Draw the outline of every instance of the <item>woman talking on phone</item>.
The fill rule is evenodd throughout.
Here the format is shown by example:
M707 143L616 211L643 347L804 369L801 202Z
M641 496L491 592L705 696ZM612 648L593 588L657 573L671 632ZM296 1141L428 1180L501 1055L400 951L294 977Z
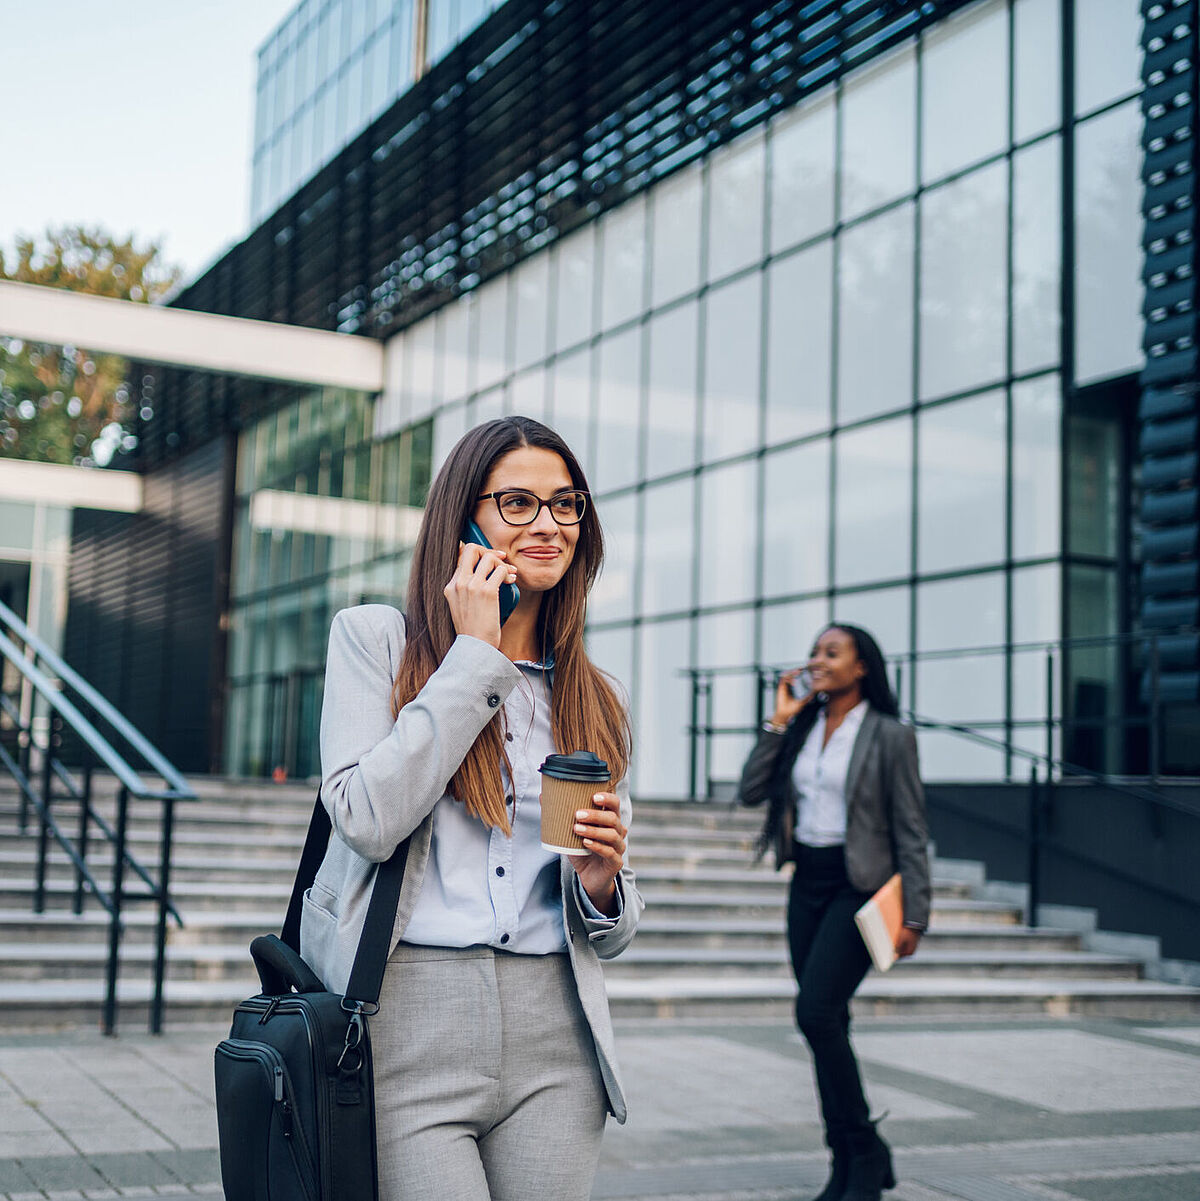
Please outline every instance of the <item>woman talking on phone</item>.
M333 990L344 991L377 866L411 838L378 1013L372 1020L380 1200L585 1199L590 1192L607 1112L624 1122L625 1111L599 958L617 955L634 935L643 904L626 861L630 736L628 716L610 680L587 659L583 641L585 603L604 556L601 531L579 463L558 434L527 417L507 417L475 427L456 444L432 485L414 550L406 613L378 604L338 612L332 627L321 721L322 798L334 825L329 849L303 907L301 952ZM575 816L585 853L560 856L540 842L539 767L549 754L582 749L605 761L610 779Z
M871 1119L850 1037L850 1001L870 965L870 956L854 922L854 912L897 871L902 879L904 926L896 946L899 957L912 955L928 922L931 890L927 848L928 834L914 732L897 720L898 706L889 686L882 655L872 635L854 626L834 623L818 636L806 668L784 673L777 686L774 709L743 769L738 798L749 806L769 802L760 848L776 847L777 867L790 859L795 865L788 900L789 951L798 986L796 1021L811 1051L827 1144L832 1152L831 1177L815 1201L879 1201L883 1189L895 1186L890 1152Z

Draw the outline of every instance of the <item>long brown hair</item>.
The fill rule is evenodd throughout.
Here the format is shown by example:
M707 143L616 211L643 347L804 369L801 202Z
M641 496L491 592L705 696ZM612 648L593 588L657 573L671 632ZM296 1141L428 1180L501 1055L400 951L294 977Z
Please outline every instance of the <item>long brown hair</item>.
M456 570L461 532L495 463L508 452L524 447L544 448L562 457L575 487L587 491L587 482L576 457L557 433L531 418L514 416L491 420L471 430L455 445L432 483L413 555L406 611L406 643L392 691L393 716L420 692L457 637L443 589ZM607 677L586 657L583 635L587 596L603 562L603 534L592 504L585 511L573 560L559 583L542 598L537 629L543 654L553 654L555 664L551 694L551 728L555 747L560 753L589 749L609 763L614 784L627 773L632 739L628 717ZM501 764L509 768L499 711L475 741L449 783L449 793L485 824L512 833L505 802Z

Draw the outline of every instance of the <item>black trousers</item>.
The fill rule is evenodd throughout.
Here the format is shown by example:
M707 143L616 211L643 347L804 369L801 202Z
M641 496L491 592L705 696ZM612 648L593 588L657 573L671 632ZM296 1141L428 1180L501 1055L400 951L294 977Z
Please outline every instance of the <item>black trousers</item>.
M852 917L870 895L853 888L848 879L842 846L814 848L797 842L795 871L789 892L788 931L791 960L799 988L796 1004L796 1021L811 1051L828 1144L869 1129L869 1111L850 1037L850 1000L871 965L869 955Z

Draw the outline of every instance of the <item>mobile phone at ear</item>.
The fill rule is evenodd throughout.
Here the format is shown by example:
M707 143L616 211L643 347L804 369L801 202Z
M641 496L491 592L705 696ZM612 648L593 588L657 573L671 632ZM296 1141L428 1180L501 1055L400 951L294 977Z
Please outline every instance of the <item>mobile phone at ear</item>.
M516 585L505 582L501 584L499 591L499 620L502 626L515 608L520 598L519 590ZM476 544L491 549L491 544L475 521L468 520L464 525L461 537L462 541Z

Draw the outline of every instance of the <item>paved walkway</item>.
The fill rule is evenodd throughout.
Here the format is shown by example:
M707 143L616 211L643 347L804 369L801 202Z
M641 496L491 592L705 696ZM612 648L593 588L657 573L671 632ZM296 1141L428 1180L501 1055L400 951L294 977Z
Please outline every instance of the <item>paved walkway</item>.
M884 1127L895 1148L899 1184L892 1201L1200 1201L1200 1023L1139 1023L1098 1020L859 1022L855 1034L875 1109L890 1111ZM113 1040L90 1034L0 1035L0 1197L5 1200L220 1197L211 1083L211 1051L222 1030L176 1029L158 1039L130 1030ZM806 1052L794 1032L780 1023L624 1023L617 1030L632 1115L627 1127L609 1126L594 1201L797 1201L819 1190L825 1167Z

